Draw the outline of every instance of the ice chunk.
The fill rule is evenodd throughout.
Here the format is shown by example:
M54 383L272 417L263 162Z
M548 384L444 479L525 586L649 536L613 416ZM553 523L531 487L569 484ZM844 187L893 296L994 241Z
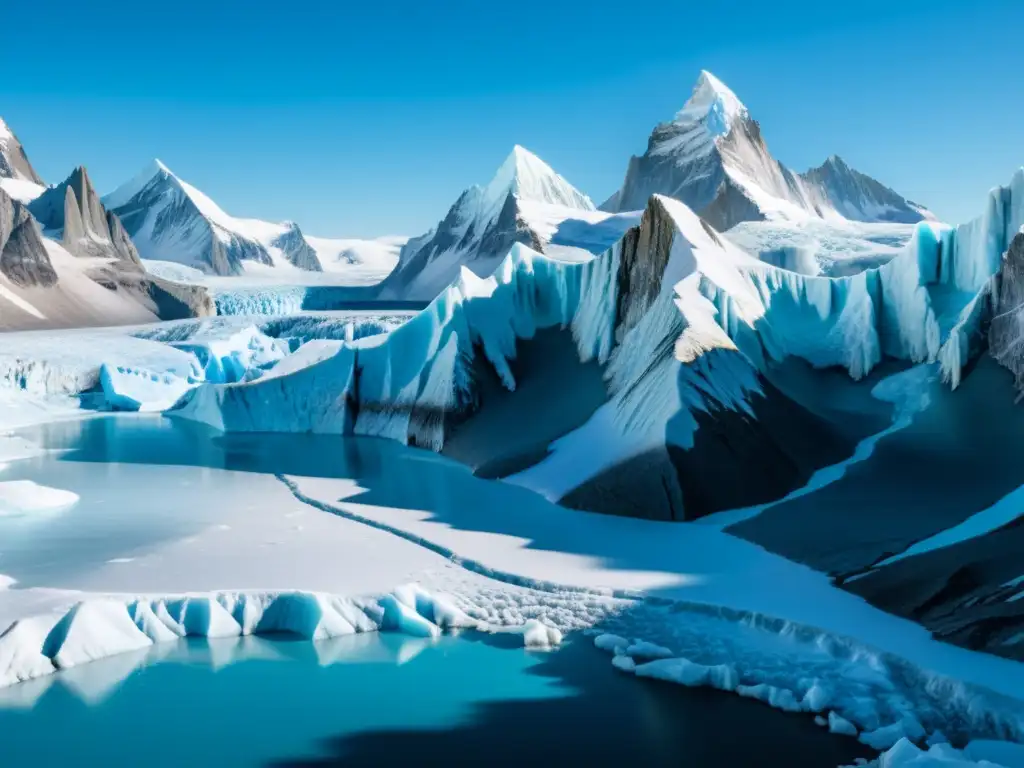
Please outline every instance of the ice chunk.
M96 599L78 604L54 626L43 646L43 653L52 659L57 668L65 668L118 653L149 647L153 641L137 627L126 610L124 604L111 600Z
M943 743L933 744L926 750L919 748L907 738L902 738L884 752L872 765L876 765L880 768L1024 768L1024 745L1002 741L979 740L970 742L962 751Z
M630 642L626 639L617 635L607 633L598 635L594 639L594 645L599 649L614 653L616 656L624 654Z
M535 619L529 619L522 629L523 642L525 647L540 650L554 648L562 643L562 634L558 629L545 624Z
M623 672L631 673L635 672L636 664L632 658L624 655L618 655L612 658L612 665L617 669Z
M923 740L926 734L920 723L908 714L904 719L898 722L869 731L862 732L859 737L860 741L878 750L890 748L902 739L913 741Z
M854 725L834 711L828 713L828 723L829 731L836 734L852 736L857 736L857 729Z
M738 675L732 666L725 664L709 666L696 663L685 658L668 658L637 665L635 672L637 676L658 679L693 687L707 686L729 691L736 690L738 685Z
M674 654L669 648L645 641L638 641L626 647L625 655L635 658L646 659L650 660L659 659L671 658Z
M105 402L112 410L137 411L162 411L172 407L180 400L182 396L200 383L192 377L184 378L170 372L160 372L120 365L103 364L100 371L100 380Z
M59 616L42 616L19 620L11 625L0 637L0 686L9 685L52 673L55 669L53 661L42 652L46 639L58 621Z
M384 620L383 627L416 637L436 637L440 635L440 629L434 624L416 612L415 608L405 604L394 595L387 595L381 599L380 603L384 610Z
M202 369L204 381L227 383L242 381L250 369L268 367L284 358L290 351L286 343L265 335L253 325L226 335L219 335L214 332L200 333L185 341L171 343L173 347L194 354Z

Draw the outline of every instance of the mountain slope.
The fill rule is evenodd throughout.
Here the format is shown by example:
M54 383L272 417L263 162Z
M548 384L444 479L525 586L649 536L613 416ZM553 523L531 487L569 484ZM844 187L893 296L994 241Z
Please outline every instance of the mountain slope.
M489 276L516 242L544 252L550 244L562 245L560 256L574 260L585 259L606 249L635 221L617 219L596 211L592 201L531 152L517 145L485 187L474 186L464 191L437 227L422 236L410 239L400 252L398 265L381 287L381 297L421 300L431 300L459 274L463 265L482 277ZM558 243L563 229L571 233Z
M251 219L238 219L227 214L210 198L172 173L158 159L133 179L103 198L104 203L119 216L143 258L180 263L217 275L240 275L247 262L272 267L293 267L308 271L322 271L316 255L295 223L277 224Z
M722 232L742 222L767 220L799 222L807 219L908 222L932 218L925 210L872 179L832 160L802 176L792 172L770 155L759 126L736 95L710 72L702 72L690 98L673 120L655 127L643 156L631 158L622 188L601 207L609 211L641 210L651 195L660 194L680 200Z
M12 198L20 202L27 202L40 194L45 188L44 182L31 165L21 144L4 120L0 117L0 187Z

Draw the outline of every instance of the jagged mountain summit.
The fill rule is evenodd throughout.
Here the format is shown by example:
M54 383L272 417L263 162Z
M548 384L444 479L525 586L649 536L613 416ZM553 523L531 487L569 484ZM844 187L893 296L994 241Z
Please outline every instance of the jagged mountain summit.
M136 177L103 198L103 202L119 216L143 258L184 264L217 275L234 275L242 273L246 262L271 267L291 266L308 271L322 271L315 250L307 243L297 225L293 223L280 224L232 217L201 191L179 178L159 160L155 160Z
M20 202L26 202L41 194L45 187L45 183L32 166L20 142L4 120L0 117L0 187L12 198Z
M95 192L83 194L81 208L74 190L91 190L84 169L78 169L66 183L49 191L67 201L67 220L75 222L56 234L71 237L62 242L45 235L29 208L11 197L0 187L0 331L70 327L121 325L214 314L213 302L206 291L198 287L173 284L147 275L117 217L106 212L95 198Z
M140 267L139 255L116 215L104 208L85 168L80 166L63 183L48 189L28 205L29 210L48 235L59 241L74 256L108 258Z
M662 194L684 202L722 232L744 221L800 221L810 219L842 221L911 223L932 217L926 210L864 174L860 174L834 158L804 175L794 173L772 157L763 139L759 125L742 102L724 83L705 70L700 76L686 105L671 121L658 125L650 136L646 153L630 160L622 188L603 204L605 211L641 210L652 194Z
M463 265L482 277L489 276L516 242L543 252L553 245L565 259L578 260L603 251L635 222L635 218L616 218L596 210L592 201L533 153L517 144L485 187L474 185L462 193L443 220L430 232L409 240L400 253L398 266L382 285L381 297L431 300L456 277Z
M854 221L871 222L914 223L923 220L934 220L934 216L928 209L903 197L874 179L853 169L837 155L832 155L820 166L800 175L804 182L819 192L833 209L846 218Z

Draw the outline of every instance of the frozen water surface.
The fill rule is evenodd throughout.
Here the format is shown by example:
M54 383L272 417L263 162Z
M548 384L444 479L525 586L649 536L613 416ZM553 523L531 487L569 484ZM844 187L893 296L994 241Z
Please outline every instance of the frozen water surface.
M835 766L871 752L853 740L832 735L805 717L790 715L717 691L687 689L621 675L583 638L551 653L526 652L475 634L430 640L374 632L314 643L258 638L189 641L103 660L0 691L0 732L4 733L5 765L138 765L142 755L150 768L182 765L182 750L167 748L167 733L187 734L189 766L380 765L522 765L540 759L543 764L738 766L746 765Z
M586 628L628 639L624 656L613 663L633 686L651 685L648 677L731 691L787 711L808 726L815 716L841 718L884 748L915 728L946 733L951 738L1020 738L1021 705L969 684L977 682L1013 696L1018 691L1019 665L934 642L920 627L884 614L831 585L827 578L711 526L677 525L585 513L558 507L527 489L477 478L452 460L388 440L305 434L220 434L196 423L148 415L114 415L22 429L17 437L46 450L9 463L0 480L32 482L79 495L74 508L52 514L0 519L0 627L0 683L16 697L92 668L91 660L133 670L138 653L174 654L181 635L220 637L288 630L312 641L383 628L436 638L444 628L476 626L519 646ZM656 646L665 663L652 668L649 651ZM462 687L477 682L468 671L456 678ZM615 671L607 656L596 675ZM736 727L725 720L708 733ZM680 697L695 693L675 686Z

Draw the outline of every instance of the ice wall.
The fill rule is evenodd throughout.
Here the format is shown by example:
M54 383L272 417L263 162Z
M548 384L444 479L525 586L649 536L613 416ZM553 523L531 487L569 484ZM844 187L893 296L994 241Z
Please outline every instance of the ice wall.
M904 253L881 267L846 277L807 276L767 265L739 250L678 201L654 196L639 225L603 255L583 265L555 262L518 243L490 278L480 278L467 270L421 313L388 334L349 342L333 357L275 380L221 388L201 387L178 414L234 430L289 430L344 432L387 437L439 450L445 442L446 427L471 413L478 403L476 384L481 364L490 368L509 391L517 388L511 365L519 342L548 327L570 329L581 361L596 360L605 366L609 403L613 403L617 438L646 434L665 440L666 419L712 405L743 411L749 394L758 391L757 370L793 355L817 367L843 367L854 379L865 376L886 357L915 362L938 361L949 384L958 385L963 367L980 349L991 313L991 283L1009 239L1024 219L1024 170L1007 187L992 190L985 215L954 230L927 221L918 225ZM710 365L706 356L711 349L742 353L735 363ZM676 440L686 445L686 419L675 418Z
M306 294L306 288L299 286L275 286L270 288L223 290L215 292L213 297L216 305L217 315L283 315L299 313L302 309Z

